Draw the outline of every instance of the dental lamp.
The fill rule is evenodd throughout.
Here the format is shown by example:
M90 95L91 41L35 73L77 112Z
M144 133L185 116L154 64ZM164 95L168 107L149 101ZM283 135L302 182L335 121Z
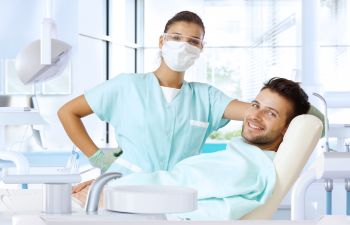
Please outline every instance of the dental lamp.
M41 30L41 39L34 41L20 51L16 59L16 71L19 78L25 85L47 81L61 74L68 63L71 50L71 46L63 41L51 38L56 36L56 26L54 21L51 17L52 8L52 4L51 0L46 0L45 18L43 20Z
M56 36L56 25L54 21L51 17L52 11L52 0L45 0L45 16L42 23L41 32L41 39L33 41L19 52L16 58L16 72L23 85L34 84L34 90L36 90L36 84L41 83L59 76L63 72L69 61L72 46L60 40L52 38ZM32 126L33 135L38 143L44 148L42 138L41 131L36 129ZM35 96L31 97L35 99Z
M16 58L15 66L17 75L24 85L34 84L34 89L36 88L36 84L44 82L60 75L68 64L68 63L72 46L56 38L52 38L56 36L56 26L54 21L51 17L52 9L52 0L45 0L45 16L42 23L41 32L41 39L33 41L19 52ZM29 169L28 163L19 156L8 151L1 151L5 149L5 132L4 130L6 125L19 125L28 124L32 125L37 124L47 124L41 116L38 108L34 107L10 107L6 104L0 108L0 169L5 166L1 164L7 163L2 160L7 160L15 162L15 165L19 171L19 162L26 162L23 170L22 168L19 174L24 174L28 173ZM77 175L77 177L69 177L61 182L68 185L59 185L61 191L63 186L67 189L65 192L67 197L69 196L70 190L70 183L76 182L81 177ZM42 144L40 131L37 130L32 127L34 136L39 137L37 141ZM70 208L64 209L59 207L58 211L69 212ZM37 180L31 177L27 183L31 183ZM12 99L14 96L3 96L4 99ZM26 181L23 176L18 183L22 183ZM31 101L36 102L35 96L31 96ZM56 181L52 181L53 183L58 182L55 177L51 177ZM51 191L50 197L57 193ZM12 101L6 100L5 103L9 103ZM47 182L44 178L43 183ZM54 187L52 188L56 190L58 188Z
M50 48L51 55L49 64L41 64L41 40L37 40L31 43L27 46L17 55L16 62L16 72L19 78L24 85L29 84L43 82L51 79L61 74L68 63L70 54L71 46L64 42L56 39L52 39L51 42L51 50Z
M56 35L56 26L54 21L51 17L52 8L52 4L51 0L45 0L45 16L42 23L41 35L41 39L33 41L19 52L16 58L15 66L17 75L24 85L33 84L35 90L35 85L51 79L61 74L68 63L71 50L71 46L64 42L51 37ZM9 105L10 100L6 100L5 103L0 105L0 150L4 150L5 146L5 140L4 127L7 125L14 125L29 124L33 125L38 124L47 124L41 117L38 107L21 107L22 111L17 108L19 107L14 108ZM38 143L42 145L41 135L40 131L32 127L33 133ZM3 96L4 99L13 99L13 96ZM30 101L36 102L35 96L31 96Z

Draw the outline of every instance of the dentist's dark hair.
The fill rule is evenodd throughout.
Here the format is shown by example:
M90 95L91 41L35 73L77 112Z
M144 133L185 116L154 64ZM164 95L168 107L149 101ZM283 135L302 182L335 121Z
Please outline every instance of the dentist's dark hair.
M182 22L193 23L198 25L202 28L203 32L203 37L205 33L205 28L202 20L198 15L192 12L188 11L181 11L175 15L169 20L168 21L165 26L164 33L167 33L168 29L169 31L170 26L177 22Z
M294 112L291 113L287 121L288 124L295 117L302 114L306 114L310 108L310 104L308 100L308 96L300 86L298 82L296 82L284 78L274 77L269 80L269 81L265 83L261 90L268 89L278 94L286 99L290 102L291 102L293 106Z

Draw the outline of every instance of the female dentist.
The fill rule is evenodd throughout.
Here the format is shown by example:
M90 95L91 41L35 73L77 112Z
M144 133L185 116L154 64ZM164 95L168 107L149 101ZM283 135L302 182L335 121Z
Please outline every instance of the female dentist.
M201 18L193 12L183 11L178 13L168 21L162 34L159 39L159 47L161 51L161 64L154 72L141 74L121 74L87 91L82 95L68 102L59 109L58 115L65 130L74 143L90 160L91 164L105 172L106 170L122 172L124 175L136 171L152 172L158 170L169 170L178 162L186 158L200 153L201 147L211 132L218 129L227 124L231 120L243 120L243 114L250 104L231 99L219 90L207 84L184 81L184 75L186 70L193 65L203 49L203 41L205 29ZM116 137L119 147L124 150L121 159L122 163L118 164L119 159L113 164L120 152L107 153L98 147L89 136L80 118L92 114L93 112L102 120L108 122L115 128Z

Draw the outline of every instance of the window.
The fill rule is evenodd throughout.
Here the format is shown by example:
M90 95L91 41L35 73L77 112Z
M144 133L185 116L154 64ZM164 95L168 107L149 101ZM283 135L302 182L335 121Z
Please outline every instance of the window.
M350 2L346 0L321 0L320 19L321 19L320 24L321 24L320 29L321 34L320 37L320 79L322 84L327 91L345 91L350 92L350 76L349 74L350 68L349 64L350 60Z
M206 30L206 45L201 57L191 69L186 72L185 79L209 83L217 87L232 97L250 101L255 97L265 81L272 77L277 76L302 82L301 48L302 8L302 0L214 0L178 1L171 3L158 0L145 0L144 71L150 71L158 67L159 59L158 39L161 34L168 19L181 10L190 10L195 12L203 19ZM320 53L319 68L320 74L317 79L326 91L344 91L350 93L349 59L350 29L349 23L350 3L346 0L320 0ZM240 129L240 123L231 123L222 130L225 132Z
M114 76L121 73L134 73L136 69L135 63L136 61L136 51L138 47L136 40L137 29L136 24L136 5L135 1L125 0L120 0L118 1L110 1L110 9L109 24L111 41L110 44L110 58L109 63L110 77Z

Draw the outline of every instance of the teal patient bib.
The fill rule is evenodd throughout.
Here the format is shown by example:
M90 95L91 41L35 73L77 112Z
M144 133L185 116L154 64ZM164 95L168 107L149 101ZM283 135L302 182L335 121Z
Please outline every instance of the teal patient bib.
M172 185L191 187L198 191L198 210L188 213L178 214L179 217L188 218L195 220L225 220L238 219L262 204L264 204L272 192L274 188L276 176L272 158L275 153L271 151L264 151L255 146L248 144L241 137L236 137L231 140L225 151L203 154L187 158L176 164L172 170L168 171L158 171L150 173L137 173L126 176L113 182L112 185L131 184L149 184Z

